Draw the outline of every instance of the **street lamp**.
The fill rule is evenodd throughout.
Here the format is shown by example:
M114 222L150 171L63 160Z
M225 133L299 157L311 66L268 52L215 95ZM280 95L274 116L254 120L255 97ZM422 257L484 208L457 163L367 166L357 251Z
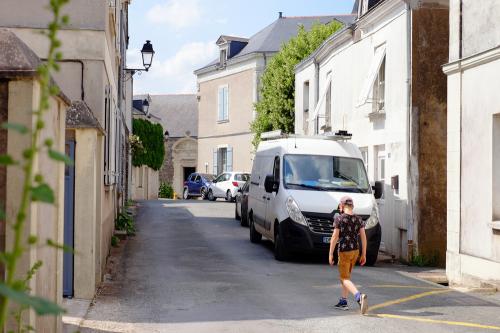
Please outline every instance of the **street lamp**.
M150 40L146 40L146 42L143 46L142 50L141 51L143 62L143 67L144 65L146 71L148 71L151 66L153 58L155 52L154 52L152 44L151 45Z
M149 103L147 99L144 99L142 103L143 112L147 115L148 113L149 107Z
M146 42L143 46L141 51L143 64L144 68L143 69L133 68L125 68L125 70L130 72L132 77L136 72L139 72L139 74L144 71L148 71L152 64L153 57L155 52L151 43L150 40L146 40Z

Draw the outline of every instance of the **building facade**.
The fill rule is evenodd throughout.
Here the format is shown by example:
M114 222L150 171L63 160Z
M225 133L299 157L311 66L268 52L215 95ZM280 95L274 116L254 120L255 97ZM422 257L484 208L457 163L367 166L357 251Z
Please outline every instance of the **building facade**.
M479 1L463 0L450 0L450 20L449 61L443 68L448 78L448 115L447 222L447 275L451 284L460 284L479 286L488 283L500 286L500 101L498 94L500 83L500 31L500 2L492 0Z
M114 228L114 221L121 206L128 196L127 191L129 179L128 136L131 124L131 94L132 84L131 73L124 71L128 41L128 7L131 0L90 1L72 1L64 7L63 13L69 15L70 23L59 32L58 36L62 42L61 50L63 57L59 63L61 70L53 76L74 103L72 110L75 116L67 126L67 151L75 160L75 168L69 172L73 177L67 181L65 230L72 230L65 239L65 243L75 248L77 254L65 260L65 295L81 298L92 299L96 289L102 278ZM40 33L47 25L51 18L46 1L31 0L20 2L12 0L0 1L0 26L9 29L34 50L42 60L46 56L48 44L46 37ZM80 119L91 120L90 124Z
M332 35L308 58L296 67L295 92L295 133L310 135L346 130L352 133L352 141L360 147L371 183L379 182L383 187L384 195L378 202L382 226L382 249L402 259L409 260L414 255L418 255L443 266L445 260L446 234L446 107L446 78L440 73L440 66L446 61L448 52L448 10L447 1L360 0L356 2L353 11L357 16L355 23Z
M280 13L279 18L271 24L249 38L245 38L223 35L216 42L219 48L219 58L215 60L206 66L195 71L197 76L199 105L198 138L198 160L197 167L198 171L219 174L226 171L234 171L251 172L254 148L252 144L253 134L250 130L250 125L255 117L254 105L259 99L259 86L260 78L270 58L280 49L281 45L297 34L299 25L309 28L316 22L325 24L335 19L345 24L352 22L354 16L350 15L306 17L285 17Z

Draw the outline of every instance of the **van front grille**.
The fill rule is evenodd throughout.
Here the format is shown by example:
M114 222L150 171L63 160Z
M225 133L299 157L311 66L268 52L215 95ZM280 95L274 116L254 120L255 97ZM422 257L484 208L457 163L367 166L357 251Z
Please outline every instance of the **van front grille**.
M319 233L332 234L333 230L333 221L329 219L325 218L315 217L306 217L306 219L309 225L309 228L314 232Z

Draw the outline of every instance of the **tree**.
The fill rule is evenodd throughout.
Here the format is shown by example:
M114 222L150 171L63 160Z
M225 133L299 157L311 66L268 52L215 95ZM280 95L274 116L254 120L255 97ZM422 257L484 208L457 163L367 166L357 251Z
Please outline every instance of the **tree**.
M147 120L143 119L133 119L133 135L138 136L139 140L142 144L142 149L139 149L133 152L132 157L132 164L137 167L144 165L146 165L154 170L158 170L162 167L165 153L164 146L163 127L159 124L154 124Z
M299 27L297 36L292 38L288 42L283 44L280 50L270 61L261 78L261 86L260 90L261 98L255 105L257 115L255 120L251 124L251 129L254 134L253 144L256 148L260 140L260 134L267 131L280 129L285 133L290 133L294 131L294 98L295 66L307 57L322 44L321 43L343 26L339 21L333 21L325 25L318 22L314 24L308 32L303 26Z

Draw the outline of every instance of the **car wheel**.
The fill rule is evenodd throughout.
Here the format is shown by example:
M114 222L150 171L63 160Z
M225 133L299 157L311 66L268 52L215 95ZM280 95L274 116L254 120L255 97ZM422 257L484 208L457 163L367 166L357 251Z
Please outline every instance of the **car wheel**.
M285 261L289 258L289 254L284 243L283 236L282 236L280 231L279 230L275 233L274 246L274 251L275 259L279 261Z
M201 190L201 198L202 200L206 200L207 198L207 192L206 188L203 187Z
M260 243L262 239L262 235L256 231L252 218L249 218L250 241L253 243Z
M235 203L235 219L237 220L241 220L241 218L238 214L237 207L237 203Z
M209 190L208 195L208 200L211 201L215 201L216 199L214 195L213 194L212 190Z
M233 201L233 198L231 193L230 190L227 190L225 200L229 202Z
M378 242L372 243L368 243L367 248L366 261L365 265L368 266L374 266L377 260L380 243L380 241Z
M184 188L183 194L183 198L184 200L188 200L190 198L188 188L186 188L188 187Z

